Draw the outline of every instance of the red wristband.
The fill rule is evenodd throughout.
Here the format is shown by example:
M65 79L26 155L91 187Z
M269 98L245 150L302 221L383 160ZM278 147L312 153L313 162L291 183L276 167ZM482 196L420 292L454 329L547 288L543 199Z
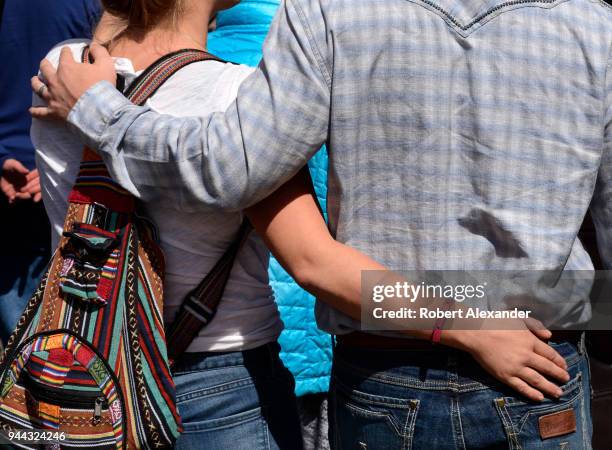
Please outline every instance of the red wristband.
M444 326L445 320L444 318L441 318L436 321L435 326L432 332L431 337L431 342L435 345L440 343L442 332L442 327Z

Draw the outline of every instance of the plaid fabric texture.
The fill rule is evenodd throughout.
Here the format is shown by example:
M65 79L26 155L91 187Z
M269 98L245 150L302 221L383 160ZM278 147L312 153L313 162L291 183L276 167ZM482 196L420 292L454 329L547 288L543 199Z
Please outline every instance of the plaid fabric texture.
M286 0L281 6L268 35L260 68L242 84L238 98L226 113L200 119L163 116L129 104L106 83L98 83L81 98L68 117L89 143L101 151L114 176L135 186L156 184L160 195L171 196L184 203L201 202L217 208L238 209L258 201L287 180L327 141L329 154L328 222L334 236L391 268L409 270L567 270L592 269L591 261L576 236L590 201L605 264L612 267L612 79L610 57L612 45L612 8L599 0ZM319 322L331 332L341 332L360 326L322 304L318 307ZM567 312L574 324L590 317L584 294L560 313L560 326Z

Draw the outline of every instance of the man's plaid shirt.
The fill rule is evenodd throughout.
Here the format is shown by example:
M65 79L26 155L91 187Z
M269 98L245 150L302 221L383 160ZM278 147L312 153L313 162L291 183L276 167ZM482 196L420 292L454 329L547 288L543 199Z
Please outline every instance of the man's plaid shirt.
M90 144L101 151L114 177L146 201L164 195L176 199L177 207L240 209L266 196L290 177L326 142L329 150L328 209L330 230L336 239L362 251L392 269L561 270L592 269L590 260L576 236L591 199L601 252L608 267L612 267L612 75L611 71L612 9L600 0L286 0L280 7L264 47L264 57L258 70L242 84L236 101L227 112L202 119L161 116L147 108L134 107L107 83L98 83L81 98L68 118ZM326 328L337 333L359 326L345 317L319 304L319 319ZM576 305L565 306L576 321L588 318L588 305L576 315Z

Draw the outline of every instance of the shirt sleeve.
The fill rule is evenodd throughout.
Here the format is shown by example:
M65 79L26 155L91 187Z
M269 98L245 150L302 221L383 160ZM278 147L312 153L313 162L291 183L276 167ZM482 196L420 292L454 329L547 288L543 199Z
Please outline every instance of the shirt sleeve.
M609 59L605 84L605 101L604 112L605 122L602 157L591 208L592 215L596 231L598 249L605 269L612 269L612 60Z
M0 175L2 171L2 167L7 159L14 158L14 157L11 153L4 145L0 143Z
M137 195L150 195L155 191L174 196L181 205L199 204L229 210L242 209L264 198L296 173L327 139L330 102L331 71L325 17L319 0L286 0L279 8L264 46L262 63L242 84L237 96L226 112L198 118L179 118L159 114L145 107L136 107L129 102L107 82L99 82L81 97L69 115L68 121L80 132L86 143L101 152L113 178Z

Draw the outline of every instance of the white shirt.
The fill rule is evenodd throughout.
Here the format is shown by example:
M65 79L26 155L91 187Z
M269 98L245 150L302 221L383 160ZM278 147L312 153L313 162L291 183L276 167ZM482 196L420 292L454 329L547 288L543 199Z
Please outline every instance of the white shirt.
M172 321L185 295L195 287L220 258L233 240L243 219L242 214L211 211L199 209L198 205L180 205L168 198L158 198L143 205L148 216L157 225L166 261L164 304L165 321ZM283 328L268 280L268 251L259 237L253 232L237 257L216 316L189 347L188 351L230 351L250 349L276 340ZM147 102L148 106L159 112L176 116L204 116L216 111L224 111L236 97L239 84L254 70L245 66L206 61L193 63L177 72ZM52 237L54 248L58 244L68 206L67 198L76 178L84 145L70 132L65 123L33 120L31 132L40 178L43 199L52 227ZM83 48L89 42L82 40L59 44L47 55L47 59L57 67L60 49L68 44L76 60L80 61ZM116 72L126 78L126 87L141 73L134 71L131 61L126 58L115 58ZM138 197L147 199L146 187L136 190L133 186L122 186ZM41 100L35 94L33 104L40 104Z

